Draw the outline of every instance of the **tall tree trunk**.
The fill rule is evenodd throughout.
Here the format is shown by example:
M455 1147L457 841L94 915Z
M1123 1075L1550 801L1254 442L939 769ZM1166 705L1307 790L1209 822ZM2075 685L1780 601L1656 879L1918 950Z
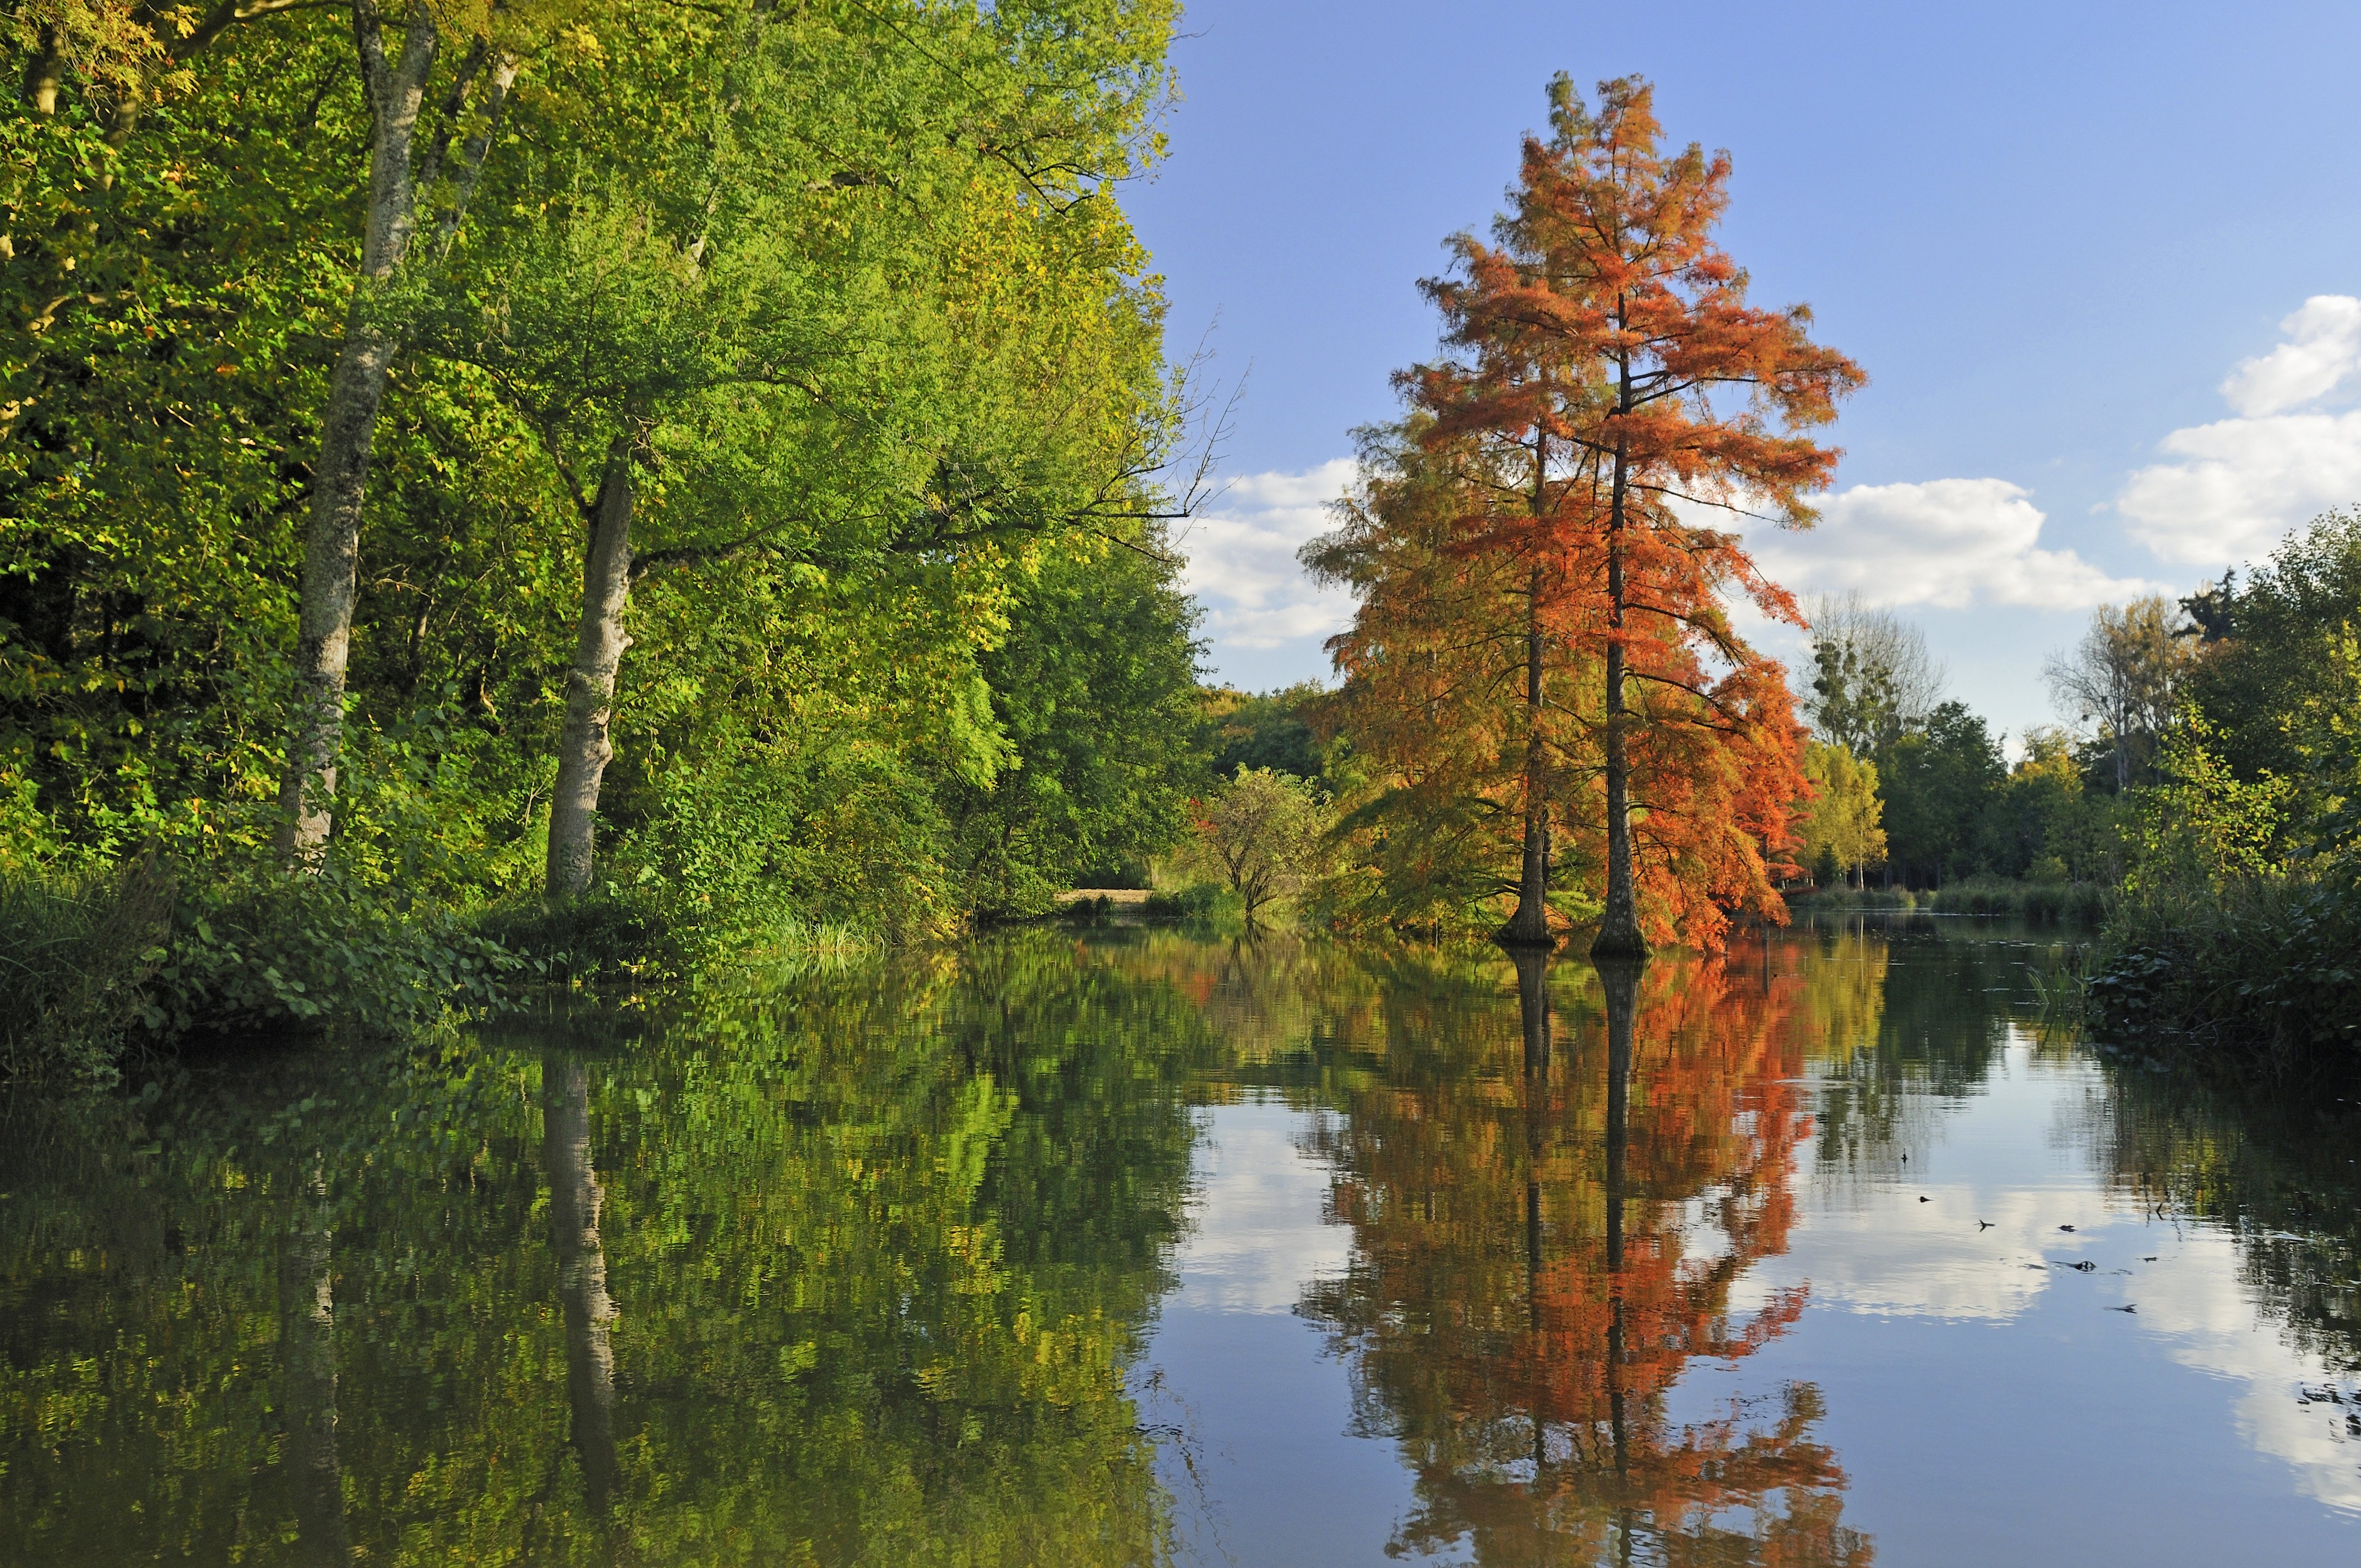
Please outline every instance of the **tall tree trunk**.
M44 117L54 115L64 71L64 58L56 26L42 27L38 45L26 60L22 86L23 97L34 113Z
M1629 497L1629 467L1626 436L1618 429L1609 511L1609 575L1610 636L1606 654L1604 718L1607 861L1607 891L1601 923L1590 951L1595 958L1642 958L1649 949L1638 922L1630 812L1626 692L1624 537ZM1620 397L1622 412L1631 408L1630 367L1622 366Z
M609 731L620 662L629 641L621 627L631 586L631 529L633 498L629 439L619 434L610 444L598 492L592 506L576 655L567 677L566 706L559 742L559 770L553 801L544 888L551 898L577 894L588 889L594 866L596 811L604 769L613 754Z
M1545 643L1541 612L1544 578L1537 544L1529 575L1525 647L1527 744L1523 771L1524 817L1517 906L1509 923L1495 938L1505 946L1532 948L1555 945L1548 926L1548 892L1550 849L1549 795L1543 729ZM1537 430L1533 441L1532 488L1528 499L1529 513L1537 529L1546 516L1548 498L1548 437Z
M406 254L414 224L415 191L411 166L414 130L439 40L432 7L413 0L400 57L390 63L385 57L380 17L370 0L361 0L354 11L357 47L371 115L370 176L360 274L348 309L345 338L322 417L321 454L315 470L311 524L301 581L293 732L281 781L279 842L283 857L299 863L314 858L330 833L357 580L359 536L375 425L398 342L369 319L373 286L390 277Z
M1548 922L1550 821L1546 757L1543 732L1544 643L1540 609L1543 578L1538 565L1530 574L1526 634L1527 713L1528 730L1523 781L1524 817L1518 904L1510 920L1496 938L1505 946L1528 948L1554 946Z
M602 1512L613 1493L619 1471L612 1430L615 1376L609 1329L616 1313L607 1288L607 1273L598 1225L603 1200L591 1153L587 1072L578 1058L552 1051L544 1058L544 1159L551 1190L551 1220L565 1321L571 1438L581 1465L588 1497Z
M286 1458L297 1526L299 1561L311 1564L349 1563L352 1552L343 1503L337 1439L337 1375L335 1345L333 1234L328 1223L324 1179L316 1155L313 1170L282 1239L280 1264L280 1321L279 1358L287 1442Z

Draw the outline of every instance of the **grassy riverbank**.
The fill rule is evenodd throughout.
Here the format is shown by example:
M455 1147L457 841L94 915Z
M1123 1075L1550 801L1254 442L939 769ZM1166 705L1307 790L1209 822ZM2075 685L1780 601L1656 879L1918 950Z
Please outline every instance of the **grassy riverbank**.
M2014 917L2037 923L2097 924L2105 915L2110 893L2098 883L2037 882L1981 876L1967 878L1935 890L1827 888L1787 896L1790 907L1798 911L1894 911Z

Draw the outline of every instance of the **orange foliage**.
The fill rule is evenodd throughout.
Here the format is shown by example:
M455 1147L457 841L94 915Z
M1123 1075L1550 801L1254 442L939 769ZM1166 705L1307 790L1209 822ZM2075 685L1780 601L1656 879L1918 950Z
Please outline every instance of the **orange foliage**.
M1726 605L1741 594L1769 617L1800 624L1792 597L1760 573L1737 533L1693 521L1697 511L1768 513L1792 527L1812 521L1806 496L1827 486L1838 455L1799 433L1832 419L1835 400L1862 381L1852 362L1808 340L1808 310L1763 311L1746 302L1747 278L1710 237L1727 204L1728 157L1662 153L1648 86L1631 78L1603 84L1594 116L1561 77L1552 84L1554 136L1526 138L1521 181L1489 246L1461 236L1455 273L1422 284L1443 314L1449 356L1397 377L1414 413L1365 472L1359 515L1306 558L1361 594L1356 624L1332 645L1346 681L1343 722L1378 736L1363 751L1400 778L1433 770L1442 755L1479 758L1495 815L1516 816L1522 833L1519 920L1537 917L1551 856L1603 871L1606 928L1718 948L1732 909L1784 917L1771 884L1802 796L1801 737L1781 669L1735 635ZM1402 669L1406 634L1456 700L1422 708ZM1441 595L1388 576L1401 567L1438 574L1466 591Z

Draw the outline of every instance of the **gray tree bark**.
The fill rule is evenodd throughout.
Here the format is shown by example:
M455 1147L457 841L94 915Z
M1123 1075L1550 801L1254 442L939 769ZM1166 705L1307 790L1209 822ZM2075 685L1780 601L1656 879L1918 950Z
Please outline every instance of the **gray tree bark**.
M371 115L370 176L360 272L322 420L321 455L315 469L312 518L300 587L299 635L295 664L294 731L281 781L280 848L291 861L314 857L329 834L340 744L361 525L374 430L398 342L368 318L371 286L390 277L407 251L414 225L415 190L412 172L412 137L439 39L431 7L414 0L398 60L386 60L381 17L368 0L354 9L357 47Z
M56 26L42 27L37 47L27 58L22 86L23 97L34 113L44 117L54 115L64 69L64 58Z
M604 768L612 758L609 727L620 663L629 642L622 625L631 583L633 490L629 438L619 434L610 444L598 492L589 510L590 526L576 654L568 674L546 861L545 891L553 898L580 894L589 887L595 862L596 813Z
M582 1466L588 1497L601 1508L612 1496L619 1471L611 1425L615 1381L610 1330L616 1312L607 1288L607 1272L598 1224L603 1198L592 1157L586 1070L577 1058L553 1052L544 1058L544 1158L550 1186L554 1251L558 1266L566 1335L571 1439Z

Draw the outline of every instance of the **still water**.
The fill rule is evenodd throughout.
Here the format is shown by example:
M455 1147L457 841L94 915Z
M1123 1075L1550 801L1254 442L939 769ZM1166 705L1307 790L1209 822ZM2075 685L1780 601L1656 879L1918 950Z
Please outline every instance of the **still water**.
M1750 935L1726 960L1660 959L1638 974L1464 952L1213 941L1152 927L1033 933L745 992L582 1010L405 1053L281 1054L197 1067L164 1093L92 1103L23 1101L0 1113L0 1563L575 1564L2175 1563L2361 1563L2361 1118L2342 1102L2231 1103L2077 1039L2055 1010L2060 950L1961 922Z

